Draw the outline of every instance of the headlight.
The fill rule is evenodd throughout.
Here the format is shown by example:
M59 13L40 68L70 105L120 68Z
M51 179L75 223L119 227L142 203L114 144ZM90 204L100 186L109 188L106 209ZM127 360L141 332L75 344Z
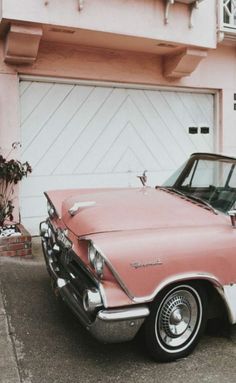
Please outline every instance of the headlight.
M103 275L104 264L104 260L100 253L96 252L95 258L94 261L94 266L95 270L99 277L102 277Z
M104 264L104 259L92 242L90 242L88 250L88 257L91 264L95 270L98 276L102 278L103 274Z
M55 208L51 205L49 201L47 201L47 208L48 214L50 218L54 218L56 214Z
M97 250L96 250L94 246L90 241L88 251L88 255L89 261L94 268L94 262Z

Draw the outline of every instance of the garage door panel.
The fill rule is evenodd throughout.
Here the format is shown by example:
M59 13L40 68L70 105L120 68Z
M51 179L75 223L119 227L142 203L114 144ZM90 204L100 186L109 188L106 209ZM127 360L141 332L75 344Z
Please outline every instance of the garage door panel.
M28 82L24 81L21 81L19 85L19 92L21 97L21 99L23 95L30 86L31 86L32 82L28 81L30 82L26 81Z
M51 88L53 87L53 84L49 83L43 84L45 83L29 82L20 82L21 104L22 105L21 110L21 123L23 124L32 113Z
M78 137L100 107L101 104L110 92L109 89L102 89L91 88L86 90L85 86L83 90L76 86L74 103L76 103L76 94L77 96L77 108L75 104L72 113L68 114L66 123L63 124L64 117L57 113L54 120L58 120L61 127L59 134L57 134L57 124L52 121L50 129L55 131L55 137L49 137L50 141L50 148L40 162L37 163L36 170L37 174L53 174L61 162L67 161L71 165L67 167L67 171L71 171L74 163L72 156L74 143L75 143ZM63 110L67 110L65 103L63 103L62 110L62 115L63 115ZM77 156L78 154L78 147L77 149ZM48 166L49 162L51 166Z
M73 171L75 173L92 173L96 170L99 165L103 160L104 156L109 152L111 155L111 162L112 160L112 156L116 154L113 149L114 144L117 140L122 132L125 128L127 124L127 115L126 98L122 98L120 105L118 103L118 107L115 107L114 112L108 122L106 122L103 127L100 123L100 131L95 135L88 135L85 141L85 136L83 143L84 144L83 157L80 157L78 161L76 166ZM80 147L80 143L78 143L78 147Z
M39 230L39 223L45 220L47 216L46 211L45 209L45 214L41 216L35 217L27 217L23 219L22 218L23 224L28 230L29 230L31 234L35 236L39 236L40 235Z
M120 172L122 173L90 174L84 174L66 175L62 174L57 176L39 176L41 177L34 176L30 176L27 180L23 180L21 187L21 197L25 198L32 197L36 197L42 195L46 191L54 189L81 188L87 187L91 188L100 187L120 187L121 185L128 186L131 178L131 182L133 182L132 178L134 178L134 183L136 180L136 174L130 176L129 173Z
M153 94L151 95L153 103L161 118L164 123L166 128L170 133L172 139L170 142L172 150L179 150L179 155L176 152L177 158L186 158L189 154L189 152L193 150L193 146L191 140L183 127L178 119L174 113L174 108L176 97L176 93L172 92L167 99L165 92L160 91L158 94Z
M180 103L173 104L177 115L178 113L177 104L180 110L182 103L182 109L186 111L182 117L182 122L185 121L184 123L188 124L186 127L191 126L200 128L202 126L208 126L208 123L206 119L204 114L195 101L192 94L187 94L187 96L181 92L177 92L176 95ZM210 133L209 137L202 134L192 135L190 133L189 137L191 137L192 142L194 142L196 147L202 151L207 151L211 150L212 140L212 136ZM213 115L212 118L213 121Z
M55 161L55 152L59 155L64 154L65 146L65 142L60 151L55 151L54 143L58 141L61 134L65 132L73 117L89 95L93 89L93 87L73 87L64 99L63 103L59 106L57 110L51 117L40 131L36 133L33 139L33 144L28 149L24 151L24 158L32 157L32 151L34 151L32 166L33 166L35 174L50 174L52 165ZM49 162L51 166L48 166Z
M23 152L27 157L28 151L31 151L31 146L39 133L57 111L61 104L73 87L72 85L58 84L54 84L49 90L42 99L25 121L22 122L22 139L24 143Z
M214 103L212 95L186 93L155 90L149 90L64 84L44 83L28 81L22 81L20 85L21 91L22 125L22 159L30 162L33 167L33 173L21 183L21 214L23 223L34 234L38 234L38 223L46 216L46 202L42 192L53 189L140 186L140 182L136 176L146 169L148 170L148 185L162 184L177 167L194 151L213 150L213 109ZM201 124L211 127L211 132L206 138L199 134L190 136L188 132L188 126L201 126Z
M205 139L202 135L198 134L197 135L189 134L188 130L190 126L191 127L198 126L191 116L191 112L189 112L189 108L191 108L191 106L184 104L180 97L178 93L168 95L168 92L162 92L165 98L167 99L173 113L173 118L178 121L178 128L176 132L179 135L181 131L181 142L183 139L185 146L187 151L188 149L188 154L198 151L200 147L202 151L209 151L209 148ZM200 114L200 120L198 120L198 124L203 119L202 114ZM184 135L186 138L184 141L183 138ZM207 125L205 121L204 126Z
M42 216L46 214L46 209L45 198L42 192L40 196L31 197L27 195L26 197L22 197L21 202L21 216L22 218L29 217L35 217Z
M210 95L207 94L203 95L196 94L192 94L192 96L194 100L197 104L201 110L208 124L212 124L213 118L213 110L214 106L213 101L214 103L214 98Z
M144 120L145 120L156 139L159 143L157 147L157 152L161 145L162 149L167 154L161 153L161 157L164 157L165 160L170 160L174 166L175 162L175 159L179 152L172 154L172 151L170 150L170 146L174 141L173 136L170 132L166 127L150 98L152 91L135 90L128 90L131 99L138 109L143 116ZM144 135L146 133L146 129L145 131Z
M141 90L128 90L131 99L134 106L139 112L143 119L139 118L134 120L134 115L130 114L131 115L135 125L137 124L137 127L143 136L145 141L150 145L154 146L153 153L158 153L158 158L160 163L165 167L167 166L171 168L176 166L176 162L173 154L169 149L169 143L171 138L163 123L156 112L152 104L148 98L147 99L146 91ZM145 126L145 129L142 127Z
M122 159L125 156L127 160L126 167L126 172L131 172L136 170L136 166L139 164L138 170L143 171L144 169L148 169L152 171L156 169L160 169L160 166L157 160L153 155L143 140L138 134L136 130L132 124L128 123L123 129L113 144L106 153L102 160L96 169L96 173L101 172L116 172L116 166ZM136 161L134 161L133 151L136 155ZM135 168L131 168L133 163L135 163Z
M151 169L156 168L160 168L159 163L159 158L165 167L168 160L168 156L166 159L160 152L163 152L162 148L158 146L158 142L143 118L140 119L140 115L135 108L131 109L129 100L127 98L125 101L113 117L101 132L99 136L88 149L84 157L74 171L75 173L86 172L103 172L105 168L108 171L114 168L115 164L120 160L122 155L126 152L127 148L131 148L137 155L137 157L144 157L145 166ZM125 168L128 172L133 170L127 162L128 168ZM158 159L155 153L159 151ZM135 113L137 117L133 123ZM141 158L139 158L141 163L142 162ZM80 147L78 142L78 148Z
M211 151L212 146L213 134L213 110L212 113L211 123L210 125L208 120L207 122L204 114L198 104L194 99L192 94L187 94L181 93L179 92L178 94L190 116L191 117L193 122L193 126L201 127L204 126L209 126L209 134L198 134L195 139L199 141L198 146L200 146L201 144L202 151Z
M179 163L184 156L184 154L178 144L171 130L172 127L165 123L165 119L163 120L161 113L161 106L155 98L155 91L148 91L144 91L146 98L146 102L145 107L138 105L143 114L157 137L160 141L161 145L165 148L168 155L175 166L178 166Z
M115 173L126 172L127 170L127 164L130 169L132 169L132 172L135 173L141 172L146 168L144 163L140 160L137 155L132 148L129 147L125 149L111 169L111 171Z
M172 168L174 164L169 154L170 150L169 149L167 153L163 147L163 138L157 139L157 135L153 133L153 131L150 127L149 120L145 119L142 114L132 100L131 101L129 107L129 111L130 119L137 132L142 139L144 144L150 152L155 159L154 166L158 166L160 168L164 168L168 167Z
M81 161L91 149L103 130L120 108L126 97L124 90L118 89L112 91L109 88L109 93L107 93L105 98L97 97L97 107L92 109L92 117L86 119L86 123L83 122L78 115L77 126L79 129L79 135L77 132L76 136L72 136L73 143L72 144L65 154L63 158L55 169L53 174L68 173L73 174ZM87 110L91 110L90 106ZM99 149L103 151L103 148Z

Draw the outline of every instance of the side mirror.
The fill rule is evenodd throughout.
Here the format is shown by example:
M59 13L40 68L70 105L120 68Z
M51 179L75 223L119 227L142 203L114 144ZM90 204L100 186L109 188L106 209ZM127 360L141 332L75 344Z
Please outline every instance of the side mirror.
M234 228L236 228L236 210L230 210L229 212L228 210L228 215L229 215L231 219L231 223Z

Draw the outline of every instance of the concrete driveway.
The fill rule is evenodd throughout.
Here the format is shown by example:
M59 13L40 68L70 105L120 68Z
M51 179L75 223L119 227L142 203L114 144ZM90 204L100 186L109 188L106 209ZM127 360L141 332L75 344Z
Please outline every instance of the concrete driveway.
M66 306L55 298L50 286L50 281L46 271L38 240L34 246L34 258L27 260L0 258L0 285L3 299L0 303L0 383L35 383L116 382L147 383L172 382L178 383L189 382L207 382L236 383L236 343L222 334L205 335L194 353L187 358L168 364L158 364L150 360L140 338L126 344L108 345L103 345L94 340L80 324Z

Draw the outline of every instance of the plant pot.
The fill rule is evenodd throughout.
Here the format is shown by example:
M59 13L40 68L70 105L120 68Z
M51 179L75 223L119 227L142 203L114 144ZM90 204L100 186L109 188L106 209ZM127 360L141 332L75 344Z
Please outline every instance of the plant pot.
M4 236L0 237L0 256L8 256L12 257L17 256L23 257L27 256L28 257L32 257L32 243L31 236L27 230L20 224L16 224L15 227L15 233L16 234L7 236L7 228L8 230L11 225L7 225L2 227L2 230L6 230L5 231L6 236Z

